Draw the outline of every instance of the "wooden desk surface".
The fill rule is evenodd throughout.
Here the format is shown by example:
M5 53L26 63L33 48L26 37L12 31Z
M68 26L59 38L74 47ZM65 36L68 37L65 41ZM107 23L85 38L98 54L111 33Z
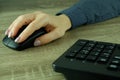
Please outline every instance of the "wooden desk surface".
M6 47L2 44L2 40L4 36L4 33L7 28L11 23L18 15L26 13L35 11L41 9L30 9L28 10L24 10L8 11L2 12L0 14L0 80L65 80L64 76L62 74L54 72L52 68L52 65L53 61L57 59L60 55L64 53L64 51L68 49L73 43L79 39L86 39L102 41L117 43L120 43L120 36L119 38L120 30L120 17L114 19L99 23L89 25L85 25L73 30L67 32L65 36L49 44L39 47L38 47L27 49L23 51L15 51L10 49ZM49 12L47 13L53 14L63 9L64 8L51 8L47 9L43 9L42 11Z

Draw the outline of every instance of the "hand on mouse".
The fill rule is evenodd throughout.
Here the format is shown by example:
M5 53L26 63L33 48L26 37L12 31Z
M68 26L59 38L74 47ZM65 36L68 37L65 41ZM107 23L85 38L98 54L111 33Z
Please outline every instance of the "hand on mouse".
M45 29L48 33L45 34L37 38L34 43L34 46L37 46L46 44L63 36L64 36L65 32L69 29L70 29L71 25L70 19L65 15L64 14L57 16L50 15L39 11L40 12L36 12L22 15L17 18L10 26L6 31L5 34L9 36L7 37L11 37L13 38L17 33L20 28L24 25L28 25L24 31L15 39L15 42L20 43L27 39L31 34L42 27L45 27Z

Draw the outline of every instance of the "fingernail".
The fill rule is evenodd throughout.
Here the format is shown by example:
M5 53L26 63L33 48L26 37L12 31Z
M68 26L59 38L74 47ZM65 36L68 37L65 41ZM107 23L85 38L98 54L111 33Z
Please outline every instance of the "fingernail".
M38 40L37 40L34 42L34 46L39 46L40 45L40 41Z
M15 42L19 42L20 38L21 37L17 37L15 40Z
M12 36L12 32L9 32L8 37L10 38Z

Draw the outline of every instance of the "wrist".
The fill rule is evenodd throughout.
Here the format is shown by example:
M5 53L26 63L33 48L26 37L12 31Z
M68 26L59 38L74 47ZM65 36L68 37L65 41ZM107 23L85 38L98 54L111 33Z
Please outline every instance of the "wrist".
M67 29L65 30L69 30L70 29L72 25L71 26L71 22L68 16L64 14L62 14L58 16L64 24L66 26L63 26Z

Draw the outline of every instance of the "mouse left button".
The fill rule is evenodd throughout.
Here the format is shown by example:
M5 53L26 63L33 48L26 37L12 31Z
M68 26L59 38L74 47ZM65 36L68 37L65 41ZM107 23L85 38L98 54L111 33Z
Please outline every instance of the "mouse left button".
M5 36L2 41L4 45L6 45L7 46L9 42L8 36Z
M8 36L5 36L3 40L3 44L8 47L14 49L18 48L19 45L13 41L15 40L11 38L8 38Z

